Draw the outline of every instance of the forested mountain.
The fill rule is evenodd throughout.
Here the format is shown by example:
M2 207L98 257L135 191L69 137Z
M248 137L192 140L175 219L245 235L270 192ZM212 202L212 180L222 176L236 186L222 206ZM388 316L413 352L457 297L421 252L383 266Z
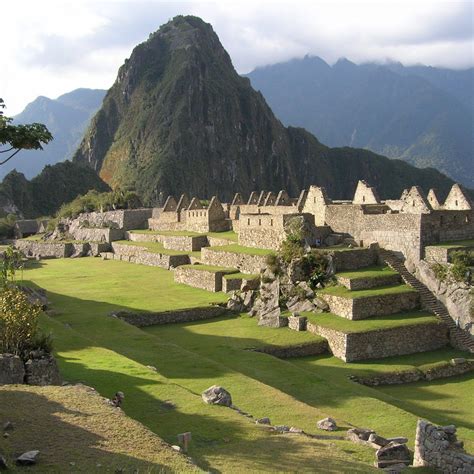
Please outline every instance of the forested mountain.
M417 183L424 187L435 186L443 192L452 184L451 180L433 169L419 170L401 161L390 160L366 150L347 148L328 148L302 128L285 128L275 116L263 97L251 87L249 80L238 75L212 27L198 18L179 16L163 26L146 41L136 47L120 69L116 79L72 160L91 166L112 187L134 187L146 202L154 202L159 192L165 194L186 192L204 197L216 194L228 200L235 191L246 193L256 189L276 190L284 188L294 195L311 184L324 185L333 198L347 198L351 196L359 179L365 179L379 188L382 197L398 197L404 188Z
M23 112L14 117L14 124L36 122L45 124L53 135L54 139L41 150L22 151L17 157L0 167L0 180L14 169L23 174L29 179L37 175L46 165L60 162L71 157L73 153L77 148L80 142L92 116L100 106L106 91L87 89L77 89L52 100L42 95L26 106Z
M329 146L345 146L362 147L393 158L400 158L419 167L434 167L470 188L474 187L474 69L458 71L421 66L405 67L398 63L357 65L343 58L331 67L319 57L306 57L257 69L248 74L254 88L261 91L277 116L287 125L304 127Z

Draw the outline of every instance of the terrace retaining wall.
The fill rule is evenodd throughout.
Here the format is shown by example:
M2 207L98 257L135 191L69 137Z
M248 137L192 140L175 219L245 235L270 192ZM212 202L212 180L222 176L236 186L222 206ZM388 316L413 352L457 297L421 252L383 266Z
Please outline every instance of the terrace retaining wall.
M260 352L271 355L275 357L284 359L291 358L296 358L317 355L328 352L328 344L326 340L303 343L298 345L284 346L268 346L255 349L256 352Z
M232 268L236 268L245 273L256 274L260 273L260 271L266 267L266 255L253 255L223 251L216 251L206 247L201 249L201 260L203 264Z
M338 251L330 250L325 251L332 256L332 260L336 271L344 271L355 270L373 265L377 262L378 258L375 248L357 248L352 250L348 249ZM320 249L324 251L324 248Z
M441 472L448 474L452 474L456 473L467 474L474 472L474 456L467 454L462 448L462 444L456 439L456 427L452 425L444 427L438 426L424 420L418 420L415 441L415 446L413 466L418 467L423 466L435 468Z
M359 320L368 318L374 316L379 316L393 314L415 309L419 307L419 294L415 291L407 291L406 293L388 294L355 298L348 298L340 296L323 293L318 294L329 306L330 312L339 316L352 320Z
M356 333L348 333L320 326L312 322L307 322L307 330L326 338L333 355L347 362L388 357L435 350L448 344L448 330L443 324L437 322L415 325L403 326Z
M355 277L349 278L341 276L336 276L338 283L353 291L356 290L361 290L374 288L382 286L386 286L393 285L400 283L401 278L399 274L390 274L381 276L373 277Z
M144 327L148 326L188 322L215 318L229 313L225 308L217 305L213 306L175 310L156 313L132 313L124 311L119 311L111 313L110 315L118 318L128 323L137 327Z
M213 292L217 292L222 291L223 276L229 273L221 270L216 272L199 269L195 269L191 267L184 267L182 266L177 268L174 274L174 278L175 282L183 284Z
M188 255L168 255L160 253L151 252L145 247L134 246L125 244L118 244L114 242L112 245L114 253L106 256L115 260L119 260L137 264L141 264L149 266L156 266L167 269L175 268L181 265L190 264L190 259Z

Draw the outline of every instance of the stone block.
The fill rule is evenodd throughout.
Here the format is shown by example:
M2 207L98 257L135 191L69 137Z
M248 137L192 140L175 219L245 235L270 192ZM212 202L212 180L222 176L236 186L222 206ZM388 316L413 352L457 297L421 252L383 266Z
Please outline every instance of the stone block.
M62 381L60 375L58 366L55 358L51 355L37 359L29 359L25 364L26 373L25 378L26 383L30 385L38 385L42 386L47 385L61 385Z
M24 383L25 374L25 370L23 362L19 357L12 354L0 354L0 385L5 384L20 384Z

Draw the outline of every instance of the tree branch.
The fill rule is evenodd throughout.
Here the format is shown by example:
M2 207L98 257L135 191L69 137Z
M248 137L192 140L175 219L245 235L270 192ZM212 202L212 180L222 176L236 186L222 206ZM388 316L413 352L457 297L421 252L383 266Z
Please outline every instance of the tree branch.
M11 147L11 148L4 150L0 150L0 153L5 153L10 151L14 149L14 147Z
M5 160L0 162L0 165L2 165L9 161L12 158L22 149L18 149L13 153Z

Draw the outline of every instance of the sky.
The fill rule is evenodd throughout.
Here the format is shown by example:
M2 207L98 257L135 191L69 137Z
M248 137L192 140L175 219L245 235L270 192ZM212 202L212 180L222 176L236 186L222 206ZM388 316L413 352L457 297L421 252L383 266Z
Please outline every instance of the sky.
M271 0L207 1L111 0L1 0L2 36L0 51L2 62L0 73L0 95L7 105L6 114L11 116L21 112L26 105L40 95L53 98L80 87L108 89L113 83L119 67L130 54L134 46L143 41L162 24L178 14L196 15L211 23L239 73L246 73L258 67L308 55L319 56L331 64L343 56L357 63L372 61L399 61L406 65L419 64L460 69L474 67L474 2L450 0L399 0L355 1L341 0L285 1Z

